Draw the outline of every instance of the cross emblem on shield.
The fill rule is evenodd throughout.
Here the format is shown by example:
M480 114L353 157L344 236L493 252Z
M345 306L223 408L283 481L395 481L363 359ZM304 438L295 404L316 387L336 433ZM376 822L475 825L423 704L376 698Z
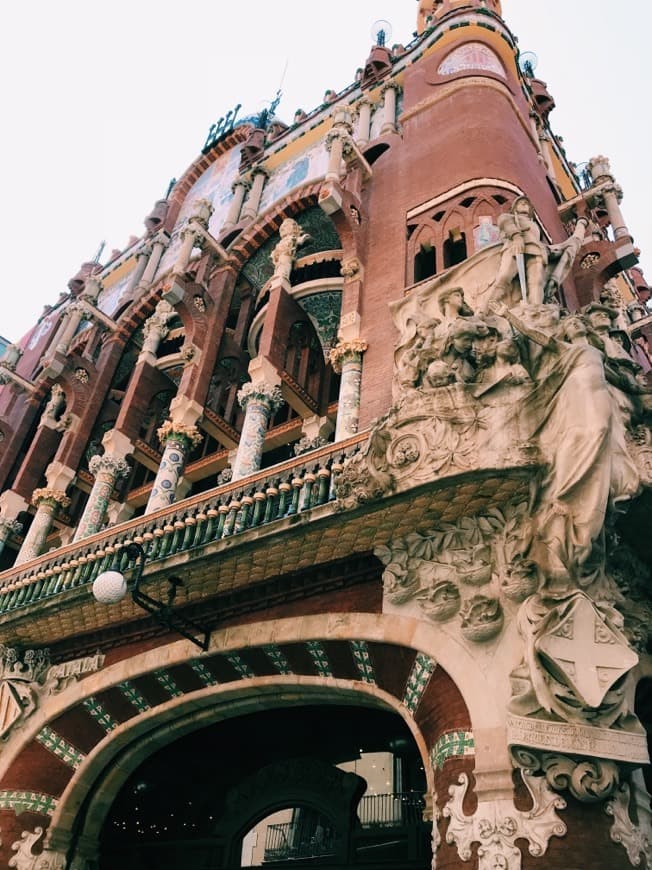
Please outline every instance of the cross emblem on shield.
M596 708L600 706L611 687L626 673L638 663L638 656L628 645L623 635L611 627L587 597L582 594L575 599L558 624L540 637L535 644L536 651L559 671L581 702L587 707Z

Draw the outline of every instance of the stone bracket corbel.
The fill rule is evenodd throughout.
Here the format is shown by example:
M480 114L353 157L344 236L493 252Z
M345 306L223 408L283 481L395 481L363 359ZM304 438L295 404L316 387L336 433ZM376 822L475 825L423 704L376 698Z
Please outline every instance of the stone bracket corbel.
M115 321L86 299L82 297L79 301L81 308L92 318L111 332L116 332L119 328Z
M11 382L20 389L28 393L32 393L36 391L36 386L18 374L6 365L0 364L0 384L7 384Z
M349 150L353 154L360 164L366 179L372 178L373 174L373 170L371 166L356 143L351 135L345 134L343 137L345 148Z
M565 808L566 802L549 788L544 777L535 777L526 772L522 772L523 780L533 800L533 808L528 811L517 810L511 800L499 799L479 803L476 812L471 816L464 815L463 802L469 787L469 776L464 773L460 775L458 784L449 788L450 799L443 809L443 816L450 819L445 842L455 846L462 861L470 861L474 842L478 844L478 870L493 870L498 867L507 870L521 870L522 862L521 852L516 843L516 839L526 839L529 844L529 853L535 857L545 855L551 836L563 837L566 833L567 827L556 814L556 810Z
M231 258L229 254L223 246L199 223L195 220L191 220L188 225L188 229L189 229L204 240L209 246L224 262L228 262Z

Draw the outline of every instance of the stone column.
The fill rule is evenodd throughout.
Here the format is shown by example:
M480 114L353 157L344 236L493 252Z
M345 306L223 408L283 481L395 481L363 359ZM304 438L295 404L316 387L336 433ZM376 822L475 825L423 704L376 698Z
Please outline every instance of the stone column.
M211 202L206 199L197 199L192 206L192 212L185 227L181 232L182 244L173 269L173 275L184 275L187 269L193 249L198 243L198 234L192 223L196 224L207 231L210 218L213 212L213 207Z
M13 534L20 534L22 531L22 524L15 520L12 520L0 517L0 554L2 553L5 547L6 543Z
M284 401L279 386L263 382L255 383L250 381L244 385L238 393L238 401L245 412L245 416L241 436L233 466L233 480L237 480L254 473L260 469L266 431L272 415L280 408Z
M252 170L251 175L252 179L250 192L245 205L240 216L241 220L253 220L257 217L264 186L268 173L261 167L257 167Z
M188 456L192 448L199 444L203 437L196 426L174 421L169 419L159 429L157 434L164 448L162 457L145 512L148 514L166 507L175 502L176 498L177 487L183 474Z
M383 113L383 123L380 131L381 135L396 132L396 113L397 85L393 84L388 84L383 89L384 98Z
M95 479L91 492L73 538L75 542L99 531L105 522L111 494L118 480L127 476L131 468L123 457L107 454L93 456L89 464L89 470L94 475Z
M332 127L326 136L326 147L329 152L329 161L327 171L325 175L325 183L339 183L342 166L342 161L346 150L347 142L350 138L353 131L350 113L345 109L338 109L334 114Z
M32 498L32 503L36 508L36 513L15 561L15 566L22 564L40 555L57 514L61 508L66 509L70 504L70 499L66 496L64 490L46 488L35 489Z
M151 248L145 244L138 252L136 255L136 264L127 288L124 292L123 297L127 299L139 284L141 280L148 261L148 259L151 254Z
M611 172L609 160L601 155L590 160L589 167L596 186L605 185L601 192L613 231L615 240L624 239L632 241L619 205L622 199L622 190L615 182L615 178Z
M159 233L153 240L150 255L146 266L139 282L140 289L146 289L153 281L162 256L168 241L168 237Z
M363 151L369 142L370 137L371 115L372 104L368 98L364 97L357 103L358 117L355 139L358 146Z
M85 315L84 306L78 301L73 301L67 307L64 316L64 320L54 343L54 347L56 352L63 354L67 352L69 345Z
M163 299L158 302L154 313L145 322L143 329L143 333L144 339L142 348L138 358L139 363L146 362L153 366L156 364L156 353L161 342L167 335L169 330L167 326L168 322L174 314L174 309L168 302Z
M231 201L225 222L222 228L222 232L229 231L239 223L243 204L245 196L250 187L250 183L245 177L239 177L232 186L233 199Z
M334 369L337 373L341 373L341 379L335 435L335 441L343 440L357 433L359 419L362 365L362 355L368 346L366 342L360 339L356 339L346 342L341 342L331 350L330 359Z

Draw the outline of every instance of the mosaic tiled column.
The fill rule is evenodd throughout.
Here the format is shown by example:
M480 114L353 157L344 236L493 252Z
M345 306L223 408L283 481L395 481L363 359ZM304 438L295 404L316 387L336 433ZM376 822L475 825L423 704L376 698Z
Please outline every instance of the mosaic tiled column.
M168 420L159 429L157 434L164 447L163 454L145 512L147 514L166 507L173 503L176 499L177 487L184 471L186 462L191 449L200 443L203 436L195 426L178 423Z
M88 537L101 529L105 521L111 494L118 480L127 476L130 468L124 458L106 453L102 455L96 455L90 460L89 470L96 477L82 516L73 539L75 541Z
M335 437L335 441L343 440L357 433L359 420L362 366L362 355L369 345L359 338L348 342L342 342L330 351L330 359L335 371L341 374L341 379Z
M247 382L238 393L238 400L245 413L245 418L236 456L233 465L233 480L237 480L254 473L260 468L266 431L271 417L283 405L283 400L280 388L271 384Z
M70 504L70 500L62 490L46 488L35 489L32 496L32 503L37 509L31 525L26 535L14 565L19 565L40 555L58 512L61 508L66 509Z
M13 534L20 534L22 531L22 524L14 520L0 518L0 555L3 551L6 543Z

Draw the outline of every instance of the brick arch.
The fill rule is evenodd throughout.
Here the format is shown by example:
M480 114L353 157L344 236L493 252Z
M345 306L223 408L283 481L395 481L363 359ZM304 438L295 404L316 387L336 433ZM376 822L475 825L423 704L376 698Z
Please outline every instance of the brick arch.
M178 709L187 705L171 702L167 709L154 712L136 724L129 735L117 735L112 745L100 746L85 770L79 771L61 797L60 803L50 821L49 840L68 844L79 813L89 794L97 796L87 806L82 835L85 841L97 841L112 804L126 781L150 755L186 735L221 720L254 713L262 709L277 709L289 704L280 696L290 697L293 707L305 704L313 705L340 704L369 707L400 714L411 731L427 772L429 793L434 789L427 760L428 750L414 721L390 694L361 682L321 677L296 677L285 676L277 678L261 678L241 681L234 689L216 688L205 692L202 699L195 698L192 709L184 715ZM119 764L111 763L119 757Z
M300 213L318 205L318 197L322 184L322 179L310 182L296 190L291 194L280 199L249 226L236 238L229 250L235 268L239 271L260 247L278 231L281 224L287 217L294 217Z
M11 736L0 759L0 827L18 837L24 828L51 827L54 838L68 836L81 803L92 793L99 773L121 753L120 770L138 738L151 748L153 728L168 742L183 728L199 728L204 716L215 717L216 698L221 697L240 710L247 697L258 699L266 690L276 694L280 685L299 691L325 689L332 698L348 694L402 714L415 737L423 758L442 751L441 739L452 749L451 762L463 762L471 768L473 759L463 745L463 738L470 730L471 718L460 689L441 664L427 671L435 656L469 675L463 692L475 705L482 726L495 725L500 714L479 704L481 679L462 650L453 651L443 635L435 642L431 631L421 636L417 620L366 614L326 614L301 620L283 619L237 627L214 633L208 654L193 659L195 648L183 640L108 667L46 702L21 731ZM264 644L277 644L293 664L291 675L267 663L267 674L252 662L252 657L260 662ZM381 677L374 682L357 663L353 645L363 643ZM321 675L308 656L311 643L323 647L314 653L333 663L332 676ZM414 670L421 672L421 679L413 679ZM212 686L211 673L220 681ZM461 752L470 758L453 758Z

